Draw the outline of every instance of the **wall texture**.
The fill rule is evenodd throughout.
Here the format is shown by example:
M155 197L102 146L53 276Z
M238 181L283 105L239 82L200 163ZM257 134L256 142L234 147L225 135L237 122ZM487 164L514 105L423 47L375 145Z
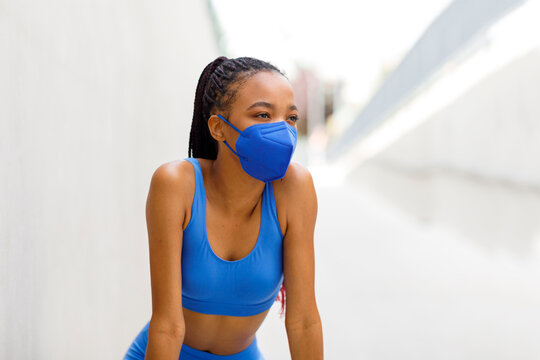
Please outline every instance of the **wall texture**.
M206 4L202 1L46 1L3 0L0 6L0 359L119 359L151 314L151 304L145 211L145 203L151 174L159 164L187 157L187 143L196 83L204 66L218 54L217 43Z

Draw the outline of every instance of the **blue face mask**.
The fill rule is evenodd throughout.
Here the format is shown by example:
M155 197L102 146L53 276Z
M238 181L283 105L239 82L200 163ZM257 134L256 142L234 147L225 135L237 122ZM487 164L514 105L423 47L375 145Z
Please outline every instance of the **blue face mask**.
M297 132L295 128L283 121L268 123L264 123L252 125L241 131L229 122L223 116L219 115L218 116L240 134L235 144L236 151L233 150L225 140L224 143L235 155L239 157L242 168L246 173L259 180L267 182L283 178L288 168L297 143Z

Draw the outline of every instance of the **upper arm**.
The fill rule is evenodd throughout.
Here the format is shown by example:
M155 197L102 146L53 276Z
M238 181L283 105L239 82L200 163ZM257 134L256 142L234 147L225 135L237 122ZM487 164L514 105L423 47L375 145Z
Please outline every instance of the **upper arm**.
M182 225L186 214L186 202L189 195L186 184L187 173L185 165L172 162L161 165L156 169L152 177L146 204L146 217L148 234L152 297L152 326L166 332L177 334L182 334L184 330L184 323L181 294L182 285L181 278Z
M290 172L282 185L282 191L286 194L287 202L287 228L283 242L283 260L284 284L286 291L286 316L285 323L288 328L299 326L305 326L320 321L315 296L314 282L315 272L314 247L314 232L317 213L317 199L312 177L308 170L295 162L291 167Z

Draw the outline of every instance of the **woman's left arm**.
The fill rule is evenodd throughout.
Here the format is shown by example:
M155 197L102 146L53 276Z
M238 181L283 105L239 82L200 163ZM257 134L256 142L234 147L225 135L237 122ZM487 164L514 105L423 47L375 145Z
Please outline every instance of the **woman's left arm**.
M286 308L285 323L291 356L292 360L318 360L323 359L323 342L322 325L315 298L314 280L315 276L314 243L314 231L317 214L317 198L312 178L308 170L296 163L292 163L288 175L283 184L287 200L287 226L283 244L283 259L284 285L286 292Z

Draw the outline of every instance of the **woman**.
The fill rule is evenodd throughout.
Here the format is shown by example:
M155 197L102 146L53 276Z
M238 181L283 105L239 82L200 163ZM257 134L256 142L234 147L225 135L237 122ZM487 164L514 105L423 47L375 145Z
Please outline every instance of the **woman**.
M314 292L314 253L313 240L317 209L317 201L311 175L305 168L290 161L296 145L296 122L298 115L291 85L282 73L269 63L248 57L232 59L221 56L205 67L198 82L189 145L189 158L163 164L153 173L146 208L149 244L152 296L152 317L132 343L124 359L177 359L264 359L257 345L256 333L281 289L282 310L286 299L285 323L292 360L323 359L322 329Z

